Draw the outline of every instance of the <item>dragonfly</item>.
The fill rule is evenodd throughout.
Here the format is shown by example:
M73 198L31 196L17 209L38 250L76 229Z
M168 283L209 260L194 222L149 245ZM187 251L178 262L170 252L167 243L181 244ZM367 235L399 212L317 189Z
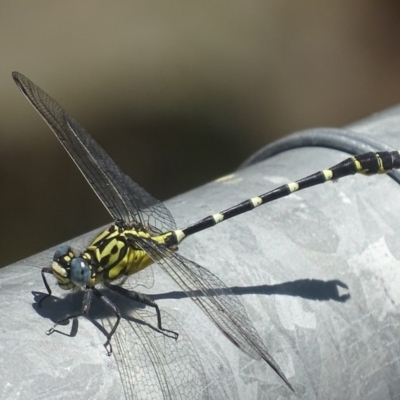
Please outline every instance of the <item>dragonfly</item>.
M115 222L97 236L81 254L75 254L69 246L62 246L55 252L51 266L42 268L42 278L48 293L41 301L51 295L51 289L44 274L54 275L59 287L66 290L83 288L84 294L81 310L58 321L47 333L52 333L57 324L88 313L93 296L97 297L117 318L106 335L108 341L104 344L108 354L112 353L111 340L119 325L121 318L119 310L107 296L96 287L100 284L125 297L153 308L157 316L157 325L159 330L177 339L178 333L163 327L160 308L149 296L123 287L116 282L143 270L155 262L187 293L233 344L252 358L265 361L293 392L293 387L269 352L247 314L243 305L228 287L212 272L178 253L178 245L189 236L265 204L304 189L333 180L358 173L368 176L387 172L400 168L400 155L399 151L385 152L371 152L348 158L338 164L244 201L227 209L208 216L181 229L177 229L174 219L167 208L125 174L84 129L52 98L22 74L13 71L13 79L27 99L50 127L82 173Z
M108 355L112 354L111 340L121 321L121 313L109 297L97 288L100 284L124 297L152 308L156 313L158 329L173 339L178 339L178 333L164 327L159 306L148 296L120 285L120 281L143 270L155 262L188 294L234 345L254 359L263 360L273 369L293 392L293 387L270 354L252 323L242 303L219 278L207 269L177 253L177 245L191 232L184 229L177 229L174 219L163 203L157 200L125 174L85 130L51 97L21 73L13 72L12 76L19 89L49 126L82 173L115 222L98 235L81 254L75 254L70 246L64 245L59 247L54 254L51 266L42 268L42 278L48 293L40 300L40 304L53 293L45 275L53 275L61 289L70 290L83 289L83 299L80 311L66 316L58 321L47 333L52 334L58 324L89 313L91 302L94 296L116 317L116 321L106 333L105 347Z

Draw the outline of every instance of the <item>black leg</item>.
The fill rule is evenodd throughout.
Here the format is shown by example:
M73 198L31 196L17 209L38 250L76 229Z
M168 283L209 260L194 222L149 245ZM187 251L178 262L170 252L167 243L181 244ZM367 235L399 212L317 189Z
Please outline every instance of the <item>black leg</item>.
M87 314L89 311L93 293L93 288L86 288L84 295L81 311L79 313L68 315L65 317L57 321L55 325L47 331L45 333L49 335L53 333L58 324L77 317Z
M112 350L111 339L115 332L120 322L121 316L121 315L118 309L112 302L112 301L103 294L98 290L96 288L92 288L93 292L100 301L104 303L104 305L114 313L117 319L116 323L115 323L110 332L106 334L107 340L104 346L109 356L112 354Z
M47 290L48 294L42 297L38 304L40 306L45 299L51 296L52 292L50 287L45 276L45 273L52 274L53 274L51 268L42 268L41 273L44 284Z
M179 335L178 333L170 330L165 329L162 327L161 316L160 310L157 304L146 295L133 291L128 290L120 286L114 285L109 283L105 283L105 286L110 289L129 299L136 301L151 307L155 308L157 316L158 327L159 331L171 333L175 336L175 340L177 340ZM115 331L115 326L112 330Z

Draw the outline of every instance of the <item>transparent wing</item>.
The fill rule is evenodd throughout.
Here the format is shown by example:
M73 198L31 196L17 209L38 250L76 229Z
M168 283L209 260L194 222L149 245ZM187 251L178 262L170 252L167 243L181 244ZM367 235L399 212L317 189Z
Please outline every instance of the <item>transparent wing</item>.
M121 170L108 155L79 124L76 120L69 116L66 112L58 103L22 74L13 71L14 81L33 106L50 127L73 160L104 205L114 219L142 226L154 234L176 229L175 223L171 214L161 202L155 199L126 175Z
M144 269L132 275L128 276L122 276L118 282L118 280L113 282L114 284L116 283L122 286L128 290L132 290L137 291L138 287L143 287L150 290L154 285L154 274L153 267L150 265Z
M105 230L107 228L101 227L95 229L90 232L73 239L66 242L63 244L69 245L74 253L75 254L82 254L97 236Z
M13 77L18 86L34 107L49 125L114 219L134 224L154 234L176 229L173 217L163 204L154 198L122 172L109 156L105 152L75 120L71 117L47 94L21 74L14 72ZM269 353L251 322L243 306L226 285L208 270L158 244L152 240L138 239L136 243L175 280L181 287L203 310L233 343L255 359L264 359L291 388L289 383L278 366ZM120 346L125 346L122 339ZM156 376L162 378L157 371Z
M139 239L136 243L176 282L236 346L253 358L265 360L287 385L292 388L289 382L269 352L252 323L242 303L224 283L207 269L187 259L150 239Z
M195 348L181 326L165 311L161 312L162 321L165 328L174 330L179 332L179 338L176 340L159 331L156 327L156 321L155 314L143 309L135 309L128 318L122 318L119 326L114 336L113 351L121 377L127 399L192 399L203 400L208 399L208 394L206 380L203 368ZM116 319L103 318L102 323L105 329L110 330Z

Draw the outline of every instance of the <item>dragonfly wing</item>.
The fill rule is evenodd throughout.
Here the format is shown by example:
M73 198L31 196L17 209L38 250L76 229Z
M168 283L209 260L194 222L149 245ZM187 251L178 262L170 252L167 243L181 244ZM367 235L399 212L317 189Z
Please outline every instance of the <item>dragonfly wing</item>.
M156 321L155 314L143 309L136 309L130 312L132 317L122 318L114 337L113 353L116 359L122 382L127 399L192 399L203 400L208 399L207 385L203 367L194 346L178 323L166 311L161 311L162 322L165 328L179 331L180 337L176 340L156 329ZM114 319L102 318L102 324L109 331L115 321Z
M272 368L293 391L292 387L278 365L270 354L252 323L243 305L238 298L221 280L207 269L159 244L149 239L140 239L137 243L166 273L172 277L175 281L233 343L252 358L265 360Z
M123 275L120 279L116 281L114 279L113 283L121 286L128 290L132 291L137 291L139 287L142 287L148 289L152 288L154 285L154 275L153 266L151 265L144 269L134 274L129 276Z
M17 72L13 72L14 81L32 105L50 127L82 173L113 218L128 223L134 223L147 229L156 234L161 232L177 229L173 217L163 204L154 198L122 172L110 157L84 129L75 119L68 115L64 109L53 99L41 89L23 75Z

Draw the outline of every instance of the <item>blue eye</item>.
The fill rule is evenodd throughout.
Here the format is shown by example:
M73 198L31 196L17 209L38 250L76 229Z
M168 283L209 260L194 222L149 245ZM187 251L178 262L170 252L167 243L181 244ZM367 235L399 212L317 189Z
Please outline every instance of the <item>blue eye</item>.
M60 247L59 247L55 253L53 257L54 262L55 261L57 261L61 258L67 255L70 251L71 250L69 246L65 245L64 245Z
M82 258L77 257L72 259L70 265L70 278L71 282L77 286L83 286L87 284L91 277L91 272L87 261Z

